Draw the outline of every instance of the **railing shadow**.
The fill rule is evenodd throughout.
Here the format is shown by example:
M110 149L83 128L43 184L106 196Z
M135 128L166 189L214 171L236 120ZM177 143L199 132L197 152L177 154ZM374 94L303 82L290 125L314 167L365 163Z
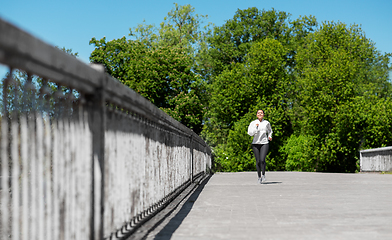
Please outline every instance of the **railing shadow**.
M161 240L165 240L170 239L175 231L176 231L183 221L187 216L193 207L193 205L208 182L212 175L210 175L200 183L200 184L182 206L181 208L173 218L166 224L164 228L159 231L154 237L153 239Z

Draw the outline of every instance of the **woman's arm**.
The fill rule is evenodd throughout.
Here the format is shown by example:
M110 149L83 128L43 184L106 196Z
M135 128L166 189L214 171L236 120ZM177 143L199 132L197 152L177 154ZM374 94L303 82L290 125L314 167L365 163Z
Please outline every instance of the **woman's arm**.
M248 135L253 136L255 135L258 130L256 127L256 124L255 126L254 121L253 121L249 124L248 129Z
M270 124L269 121L267 125L268 137L269 141L272 141L272 136L273 132Z

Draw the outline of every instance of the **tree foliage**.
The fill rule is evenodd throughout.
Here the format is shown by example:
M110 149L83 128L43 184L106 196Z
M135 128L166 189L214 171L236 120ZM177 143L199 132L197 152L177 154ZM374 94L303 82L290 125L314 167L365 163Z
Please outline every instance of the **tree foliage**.
M347 171L352 172L357 170L358 150L367 147L365 137L373 126L366 126L366 121L372 108L365 102L371 102L382 109L388 108L386 100L390 94L390 84L387 79L388 68L385 64L387 56L383 56L375 49L374 45L357 26L353 25L349 27L342 23L325 22L319 30L309 35L298 52L296 59L297 64L296 68L297 92L296 100L299 104L293 109L301 114L298 131L311 138L315 138L317 143L312 150L318 154L314 166L318 171L337 171L342 172ZM378 145L388 143L384 141L378 141Z
M212 60L204 64L210 68L209 73L205 78L209 83L209 104L202 135L214 146L225 143L228 136L228 132L239 119L252 107L260 102L261 97L271 105L279 106L283 104L285 108L291 104L290 96L293 91L295 82L293 78L294 58L297 49L301 44L304 38L317 24L314 17L302 17L294 21L289 20L290 14L272 9L268 11L255 8L251 8L244 10L238 10L233 18L229 20L221 27L215 27L213 35L206 39L210 46L207 53Z
M141 94L173 117L199 133L212 146L215 156L216 169L220 171L255 171L255 163L251 146L252 138L246 134L249 123L256 118L255 112L260 108L266 112L265 118L271 123L274 133L267 159L267 170L356 172L359 168L358 151L362 149L391 145L392 93L391 82L388 76L391 70L390 60L391 54L382 54L376 49L374 44L357 25L348 26L340 22L324 22L319 25L314 16L302 16L291 21L290 14L282 11L251 8L239 10L220 27L203 23L207 16L197 14L192 6L175 4L159 27L143 23L130 30L131 40L124 37L110 41L91 39L90 43L95 46L90 59L105 66L108 73Z
M255 117L254 113L246 111L255 106L273 107L270 116L276 119L269 119L276 134L282 137L271 141L267 169L274 170L354 172L359 169L359 150L371 147L391 145L390 133L390 104L391 84L387 77L390 70L389 54L381 54L375 49L374 45L357 25L348 26L342 23L324 22L318 29L314 17L303 17L297 20L285 22L285 31L274 31L283 36L273 38L269 36L262 40L245 42L243 58L232 58L224 63L211 83L211 99L206 123L202 134L217 148L216 155L218 169L224 171L235 171L254 170L254 162L250 146L251 138L245 135L247 126ZM230 43L231 49L239 55L234 43ZM274 15L263 11L268 16ZM272 40L279 44L272 45ZM221 54L226 51L216 51Z
M284 42L289 30L288 23L287 23L289 15L284 12L278 12L274 10L268 11L261 11L254 7L243 10L238 10L232 19L227 20L224 25L215 27L211 36L206 39L208 43L209 47L208 51L205 53L209 55L208 62L204 63L208 69L208 73L214 76L216 76L226 69L236 65L232 63L242 63L246 60L246 56L251 47L252 43L264 39L269 38L277 40L282 43Z
M268 38L254 44L248 53L245 63L234 63L232 67L222 72L210 86L211 96L208 115L207 116L209 121L206 124L206 128L212 129L212 132L221 131L217 134L212 134L217 138L209 140L214 144L219 144L224 143L228 135L228 131L233 128L233 123L239 120L248 112L250 108L256 105L262 100L269 105L276 105L281 104L282 96L285 92L286 76L284 56L286 51L281 44L276 40Z
M179 7L176 3L174 8L168 15L158 31L158 36L152 25L140 25L135 29L137 40L131 40L124 38L108 41L104 38L99 40L92 38L89 43L95 45L95 50L91 53L90 60L104 65L108 73L149 100L174 118L192 129L197 133L201 132L203 113L204 85L200 78L192 69L194 61L192 47L199 38L200 17L193 14L194 10L190 5Z

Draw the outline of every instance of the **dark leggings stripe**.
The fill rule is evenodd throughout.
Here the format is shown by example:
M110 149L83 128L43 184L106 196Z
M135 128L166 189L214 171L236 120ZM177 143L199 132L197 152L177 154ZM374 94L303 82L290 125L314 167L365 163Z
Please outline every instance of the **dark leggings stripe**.
M256 166L257 172L259 179L261 176L261 171L263 176L265 173L266 163L265 159L269 149L269 145L268 143L266 144L252 144L252 148L256 159Z

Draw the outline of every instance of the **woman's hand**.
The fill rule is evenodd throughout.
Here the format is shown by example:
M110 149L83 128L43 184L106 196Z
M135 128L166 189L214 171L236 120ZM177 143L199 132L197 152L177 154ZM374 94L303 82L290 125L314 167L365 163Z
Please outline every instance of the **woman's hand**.
M271 137L267 138L270 140L268 141L272 141L272 138Z

